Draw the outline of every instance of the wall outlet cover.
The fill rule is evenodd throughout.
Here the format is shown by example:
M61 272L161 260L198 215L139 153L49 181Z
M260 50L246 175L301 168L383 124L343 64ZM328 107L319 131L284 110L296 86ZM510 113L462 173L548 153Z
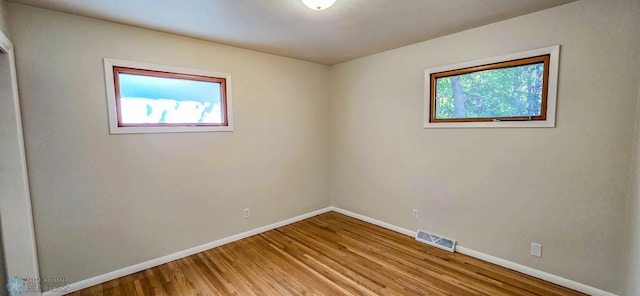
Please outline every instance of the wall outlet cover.
M531 243L531 249L530 251L531 255L536 257L541 258L542 256L542 244L536 243Z

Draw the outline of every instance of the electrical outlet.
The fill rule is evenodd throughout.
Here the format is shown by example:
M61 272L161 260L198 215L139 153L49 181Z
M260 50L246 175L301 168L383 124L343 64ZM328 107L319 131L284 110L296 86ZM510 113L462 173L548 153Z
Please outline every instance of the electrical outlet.
M250 210L249 208L245 208L243 211L243 214L244 218L249 218L250 216Z
M418 213L419 213L418 209L413 209L412 212L412 218L417 220L418 218Z
M533 256L541 258L542 256L542 244L532 242L531 244L531 248L530 250L531 256Z

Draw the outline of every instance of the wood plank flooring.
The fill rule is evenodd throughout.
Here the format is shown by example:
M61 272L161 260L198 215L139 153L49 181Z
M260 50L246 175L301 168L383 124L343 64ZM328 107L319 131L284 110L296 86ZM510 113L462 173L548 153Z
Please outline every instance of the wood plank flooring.
M419 243L412 238L335 212L330 212L321 215L143 271L76 292L69 295L457 295L585 295L568 289L458 253L451 253Z

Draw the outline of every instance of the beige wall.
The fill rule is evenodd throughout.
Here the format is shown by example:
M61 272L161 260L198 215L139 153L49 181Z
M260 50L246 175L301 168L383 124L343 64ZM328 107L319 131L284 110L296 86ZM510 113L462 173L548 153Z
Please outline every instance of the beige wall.
M328 188L328 67L187 38L10 3L12 34L16 51L28 164L39 257L42 277L67 278L74 282L202 244L325 207L330 204ZM128 135L109 135L102 62L106 57L232 73L235 132ZM246 207L252 208L252 218L243 220L241 210Z
M624 216L629 177L639 76L640 49L640 2L629 0L603 1L585 0L341 64L331 68L331 194L336 206L410 229L422 228L458 239L460 245L609 291L618 292L621 275ZM557 128L517 129L423 129L423 69L548 46L561 44ZM543 259L529 256L530 242L543 243ZM419 208L421 218L417 221L411 219L411 208Z
M6 9L7 3L5 0L0 0L0 31L2 31L7 37L10 34L8 30Z
M640 260L640 117L636 118L636 125L634 149L633 172L631 182L631 188L628 205L628 218L627 235L625 243L625 272L622 279L622 290L621 295L640 295ZM638 99L640 103L640 90L639 88ZM640 109L636 116L640 116Z

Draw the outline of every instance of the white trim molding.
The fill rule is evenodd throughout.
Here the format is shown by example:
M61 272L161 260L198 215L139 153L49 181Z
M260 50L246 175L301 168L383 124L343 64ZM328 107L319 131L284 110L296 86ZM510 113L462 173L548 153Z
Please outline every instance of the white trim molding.
M325 208L268 225L215 241L161 257L127 267L68 285L65 292L56 292L50 291L43 293L43 296L56 296L77 291L150 268L172 261L176 260L255 235L268 231L325 213L332 211L400 233L414 238L416 231L410 230L385 222L333 206ZM526 274L562 286L584 293L595 296L619 296L614 294L580 283L548 273L480 252L460 246L456 246L456 252L466 255Z
M0 153L0 198L0 223L2 227L2 239L4 250L4 261L6 269L6 276L27 279L34 279L39 278L39 270L28 177L18 89L17 75L15 63L14 48L10 40L0 30L0 77L4 77L0 80L0 96L3 100L0 104Z
M558 276L523 265L497 257L490 255L461 246L457 246L455 251L463 254L513 270L562 286L587 294L594 296L617 296L617 295L606 291Z
M555 275L500 258L458 245L456 248L456 252L507 268L513 270L571 289L594 296L618 296L618 295L605 291L574 281ZM389 229L408 236L415 237L416 231L409 230L395 225L352 212L343 209L332 207L332 210L345 215L385 228Z
M255 235L262 233L325 213L331 211L332 207L327 207L278 222L214 241L161 257L133 265L114 271L74 283L68 285L64 292L50 291L43 293L43 296L56 296L74 292L118 278L125 276L147 269L202 252Z
M424 117L424 128L511 128L515 127L520 128L525 127L555 127L558 75L559 63L560 45L555 45L547 47L509 54L450 65L429 68L425 70ZM430 111L431 91L430 74L437 73L457 69L461 69L527 58L542 55L550 55L549 66L549 72L547 94L547 101L546 120L514 121L496 121L474 122L430 122Z

